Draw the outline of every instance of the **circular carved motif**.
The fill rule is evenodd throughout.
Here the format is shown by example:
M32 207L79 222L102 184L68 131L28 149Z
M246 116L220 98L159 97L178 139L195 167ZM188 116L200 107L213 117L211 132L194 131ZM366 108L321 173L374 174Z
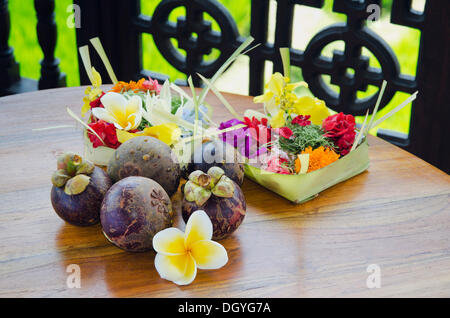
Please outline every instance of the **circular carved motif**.
M168 62L180 71L187 74L194 74L198 72L207 77L211 77L220 67L232 53L235 48L232 44L234 44L239 35L235 22L229 13L221 4L214 0L167 0L161 2L157 7L152 17L153 38L156 45L161 53ZM172 11L180 7L184 7L186 11L186 16L178 17L176 23L169 21L169 17ZM220 33L212 30L211 22L204 20L204 13L208 13L221 29ZM203 56L211 53L214 48L220 52L219 56L213 60L205 61ZM178 42L178 48L174 46L171 39L176 39ZM185 50L186 54L182 54L179 49Z
M326 102L329 107L336 111L358 115L364 115L367 109L374 106L378 97L378 92L366 98L357 98L357 91L366 92L369 85L380 87L384 78L388 83L398 78L400 72L399 64L395 55L387 43L373 32L366 28L358 30L351 30L346 24L339 24L327 28L318 33L309 43L304 53L304 65L302 69L304 78L313 94ZM320 55L327 45L337 41L345 41L345 52L335 51L332 59ZM379 62L381 69L369 67L369 58L362 55L362 47L367 48ZM396 93L388 84L380 108L387 104ZM339 94L324 82L323 75L330 75L332 84L339 86ZM348 69L353 70L353 75Z

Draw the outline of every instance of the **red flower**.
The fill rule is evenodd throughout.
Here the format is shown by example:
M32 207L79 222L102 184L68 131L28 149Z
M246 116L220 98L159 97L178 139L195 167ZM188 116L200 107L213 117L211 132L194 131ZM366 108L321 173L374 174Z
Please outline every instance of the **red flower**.
M283 128L279 128L278 131L279 135L287 139L289 139L293 134L292 130L290 128L286 127L281 127Z
M105 142L106 146L110 148L117 149L120 145L117 138L115 126L100 119L99 121L88 124L99 136ZM88 131L88 136L93 145L94 149L100 146L104 146L103 142L96 136L92 132Z
M330 116L323 121L322 127L326 133L324 136L331 138L340 151L340 154L343 156L349 153L351 148L353 145L356 136L355 127L356 126L355 119L352 115L344 115L341 111L341 113L334 115Z
M260 121L254 117L253 117L251 121L248 117L244 117L244 123L248 126L250 134L258 143L258 147L265 144L270 142L271 140L271 128L268 128L268 122L267 118L262 118L261 121Z
M103 91L102 94L98 98L91 102L90 103L91 110L93 108L100 107L104 108L104 107L101 102L101 98L106 94Z
M304 115L299 115L292 120L292 124L297 124L301 126L307 126L311 125L311 121L309 121L309 120L311 116L310 115L302 116Z

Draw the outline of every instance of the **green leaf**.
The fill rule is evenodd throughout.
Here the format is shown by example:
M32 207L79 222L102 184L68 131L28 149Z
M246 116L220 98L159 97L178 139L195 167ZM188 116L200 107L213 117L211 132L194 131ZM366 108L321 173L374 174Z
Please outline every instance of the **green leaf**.
M290 52L289 48L280 48L280 53L282 61L284 73L284 76L290 78Z
M254 40L254 38L250 36L241 44L238 48L229 58L219 69L211 79L211 83L215 83L215 82L223 73L228 67L229 65L233 63L236 59ZM209 87L205 87L202 91L199 97L199 104L202 104L209 90Z
M242 116L240 116L228 102L224 97L219 91L210 81L200 74L197 73L197 74L203 81L213 92L224 105L232 115L236 118L240 120L242 120Z

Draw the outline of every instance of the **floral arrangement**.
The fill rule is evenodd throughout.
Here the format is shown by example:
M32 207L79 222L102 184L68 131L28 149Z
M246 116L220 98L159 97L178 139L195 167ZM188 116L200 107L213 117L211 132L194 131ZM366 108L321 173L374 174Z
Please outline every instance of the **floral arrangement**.
M252 38L243 43L216 74L212 80L202 79L209 84L197 97L190 77L189 82L192 91L192 97L175 84L168 81L161 85L155 80L151 78L128 82L118 81L100 42L98 38L93 38L91 42L104 63L114 85L110 90L102 90L102 78L95 68L91 66L88 47L81 47L80 52L87 73L92 85L86 89L81 112L82 118L89 114L87 121L82 119L69 109L66 109L70 115L85 127L85 157L96 164L106 166L115 149L133 137L146 136L157 138L173 148L182 147L186 144L202 137L187 138L207 132L209 137L217 136L222 132L236 129L217 129L218 125L211 120L212 108L204 99L211 88L219 97L224 97L213 87L213 83L220 75L252 41ZM227 106L232 111L233 107Z
M297 96L293 90L300 86L308 87L305 82L291 83L290 74L289 50L285 48L280 50L283 63L285 76L278 72L273 74L265 87L267 92L254 98L254 104L263 104L263 111L247 110L243 118L234 118L221 124L220 128L244 127L221 135L223 141L236 147L246 159L246 176L297 204L313 198L322 190L362 172L368 168L369 161L366 136L369 130L375 127L416 98L417 93L375 123L374 120L386 86L386 81L381 87L379 97L372 116L372 120L367 125L368 111L361 129L357 130L354 116L342 113L331 114L324 101L308 96Z

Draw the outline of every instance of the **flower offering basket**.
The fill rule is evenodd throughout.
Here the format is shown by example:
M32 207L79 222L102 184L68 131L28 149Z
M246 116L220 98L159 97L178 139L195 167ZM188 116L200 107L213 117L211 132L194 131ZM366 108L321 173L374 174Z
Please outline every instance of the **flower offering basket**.
M245 175L250 179L264 187L296 204L300 204L315 198L320 192L361 173L368 169L369 165L369 159L367 138L356 148L356 149L346 156L323 168L306 174L292 175L279 174L262 170L249 164L245 164Z

